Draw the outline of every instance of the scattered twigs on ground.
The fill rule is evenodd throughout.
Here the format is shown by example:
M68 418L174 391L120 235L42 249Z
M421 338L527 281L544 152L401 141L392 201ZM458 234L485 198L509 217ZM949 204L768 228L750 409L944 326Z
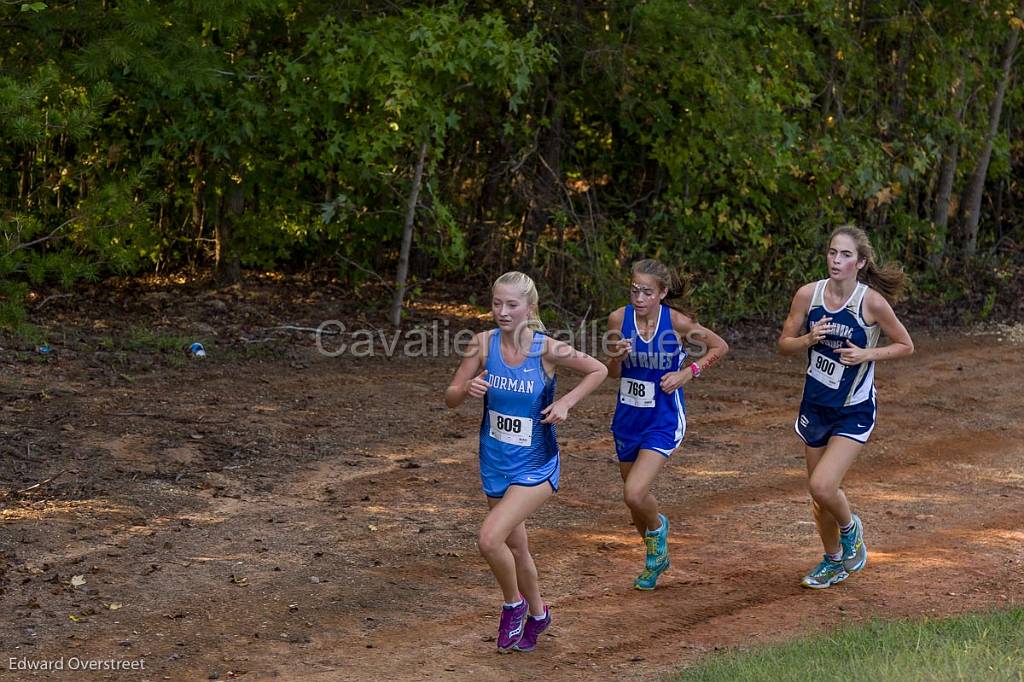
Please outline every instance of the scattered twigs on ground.
M341 336L342 330L329 325L322 325L319 327L312 327L297 325L279 325L279 326L260 328L259 331L279 334L285 332L306 332L326 336ZM254 338L240 337L241 341L246 344L268 343L276 340L276 336L265 336L261 338Z
M3 498L5 499L11 496L21 495L42 487L53 481L69 471L65 469L46 479L28 487L18 490L4 493Z
M37 311L41 309L48 303L52 300L62 298L67 298L73 295L70 293L64 293L60 294L55 294L47 297L34 308Z

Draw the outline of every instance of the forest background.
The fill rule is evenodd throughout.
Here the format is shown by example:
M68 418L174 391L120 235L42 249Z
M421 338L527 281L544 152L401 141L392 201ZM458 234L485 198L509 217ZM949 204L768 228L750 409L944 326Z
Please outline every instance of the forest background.
M218 283L238 281L247 269L286 272L337 282L354 293L372 283L395 324L405 304L429 288L471 284L481 293L501 271L520 268L538 279L550 321L572 324L621 300L629 261L652 255L679 267L689 278L702 320L779 320L796 286L820 275L824 239L832 226L850 222L866 227L884 260L898 260L912 277L911 306L957 323L1024 316L1020 293L1024 260L1024 92L1019 65L1024 1L913 0L639 1L480 0L455 3L249 0L1 2L0 7L0 327L28 334L26 306L36 290L124 276L180 273Z

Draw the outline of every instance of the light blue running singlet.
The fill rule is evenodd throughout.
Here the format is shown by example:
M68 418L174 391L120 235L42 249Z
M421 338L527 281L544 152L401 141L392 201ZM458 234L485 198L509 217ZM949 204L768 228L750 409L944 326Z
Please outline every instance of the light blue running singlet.
M541 360L546 336L535 331L529 354L519 366L509 367L502 358L499 330L490 333L486 366L489 389L485 395L479 442L480 468L485 494L492 497L501 497L510 484L532 486L548 482L557 490L560 471L559 451L554 424L541 424L544 417L540 412L554 401L556 378L546 374Z

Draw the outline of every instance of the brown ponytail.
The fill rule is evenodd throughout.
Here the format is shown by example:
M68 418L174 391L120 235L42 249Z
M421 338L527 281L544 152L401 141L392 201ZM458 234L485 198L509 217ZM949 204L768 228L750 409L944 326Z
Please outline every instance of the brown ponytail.
M842 234L848 236L855 242L858 252L858 260L865 260L865 265L858 271L858 280L863 282L884 296L890 303L901 299L909 282L907 276L899 265L890 263L881 267L876 261L875 251L865 231L855 225L844 225L834 229L829 239L829 244L838 235Z

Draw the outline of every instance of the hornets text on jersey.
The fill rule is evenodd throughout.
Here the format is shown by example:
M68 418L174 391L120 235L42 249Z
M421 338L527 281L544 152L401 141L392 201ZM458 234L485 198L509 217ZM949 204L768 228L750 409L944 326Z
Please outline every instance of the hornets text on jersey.
M666 374L680 369L687 355L686 351L672 326L671 309L664 305L660 306L657 326L650 338L646 339L638 333L633 305L626 305L622 327L622 336L632 340L632 349L622 361L618 399L611 429L614 435L620 461L634 461L640 449L652 449L666 456L679 446L685 433L685 402L682 388L666 394L660 387L661 380Z

